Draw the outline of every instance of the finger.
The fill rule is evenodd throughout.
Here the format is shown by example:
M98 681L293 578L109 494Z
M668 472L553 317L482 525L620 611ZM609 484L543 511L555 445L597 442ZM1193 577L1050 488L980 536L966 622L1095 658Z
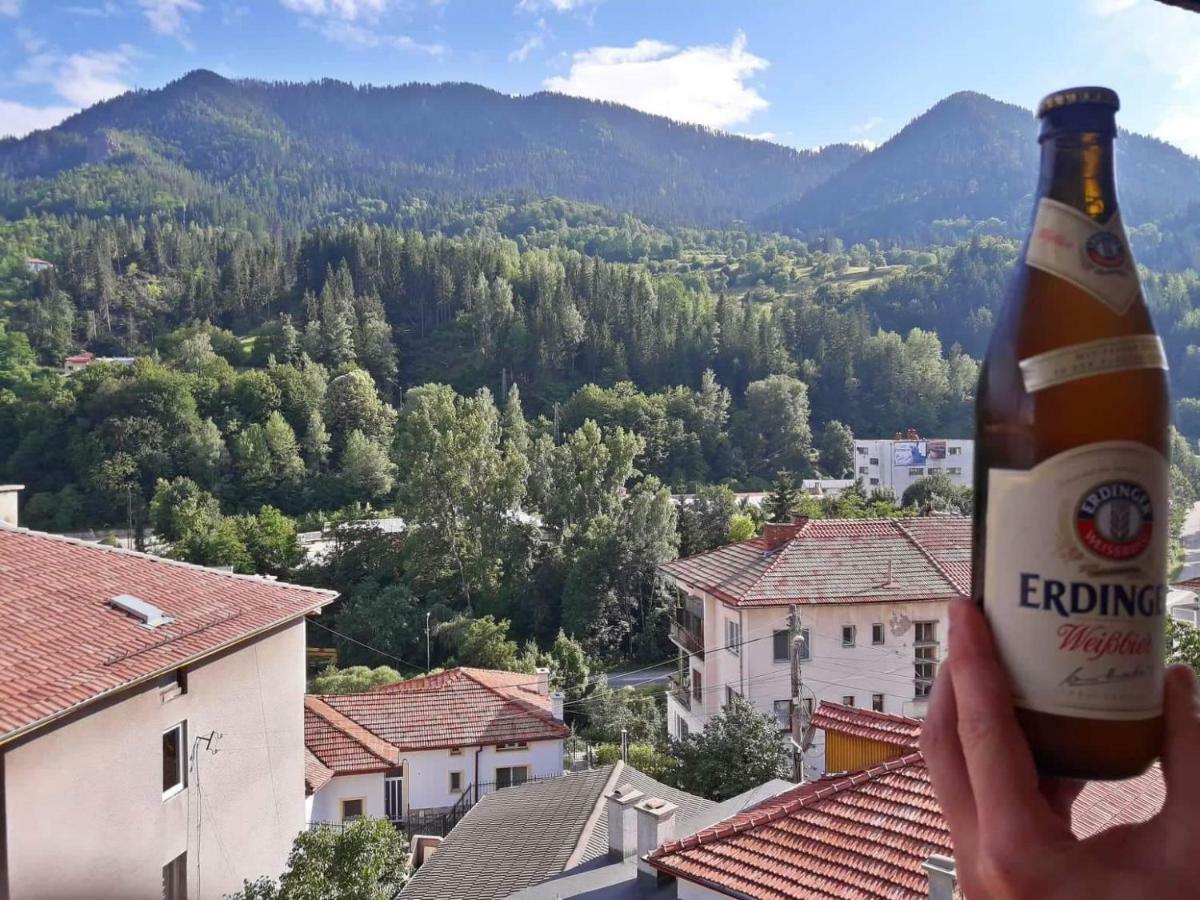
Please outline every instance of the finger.
M1168 806L1188 810L1192 815L1200 804L1200 767L1195 766L1200 754L1200 718L1198 714L1197 679L1191 668L1182 664L1167 668L1164 685L1164 731L1163 764Z
M923 723L920 738L920 745L935 792L954 839L955 850L965 857L971 855L975 845L978 825L976 808L957 730L957 719L954 687L949 668L944 666L936 679L926 718Z
M995 650L991 634L982 613L971 601L950 602L951 638L950 664L957 707L957 729L977 808L988 810L988 824L1007 834L1024 833L1028 838L1032 829L1044 833L1055 821L1048 805L1038 790L1038 777L1030 749L1014 713L1010 683Z
M1039 790L1045 798L1052 812L1069 828L1071 824L1073 804L1086 784L1083 780L1056 778L1042 778L1039 782Z

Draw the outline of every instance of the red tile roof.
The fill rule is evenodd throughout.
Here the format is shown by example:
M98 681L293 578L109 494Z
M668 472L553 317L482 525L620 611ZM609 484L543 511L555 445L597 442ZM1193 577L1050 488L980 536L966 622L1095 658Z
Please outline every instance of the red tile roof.
M319 609L334 600L336 593L248 576L234 575L134 552L21 529L0 527L0 627L5 651L0 656L0 742L119 689L141 682ZM150 629L110 605L110 599L126 593L158 607L175 621Z
M306 750L337 775L358 772L383 771L398 766L398 753L396 749L341 713L332 708L319 697L305 696L304 709Z
M811 725L817 728L890 744L913 750L917 749L921 727L920 720L908 717L843 705L822 700L811 719Z
M920 752L915 752L850 776L835 776L799 786L698 833L665 844L650 855L650 863L662 871L733 895L757 898L840 897L922 900L928 896L927 879L921 864L932 854L953 855L952 842ZM1080 839L1112 826L1147 821L1161 809L1166 794L1161 768L1156 764L1142 776L1123 782L1090 782L1073 805L1073 830ZM842 715L837 730L849 731Z
M1200 576L1171 583L1171 588L1200 593Z
M306 747L305 754L305 795L312 795L331 780L335 774L333 770L327 767Z
M971 522L963 516L930 518L858 520L851 519L807 520L794 537L773 549L763 536L667 563L660 570L694 589L702 590L732 606L779 606L793 604L850 603L956 598L969 592Z
M399 751L472 746L531 741L558 740L569 736L570 730L549 711L549 699L531 695L526 685L536 684L536 676L466 668L459 668L388 685L363 694L321 695L318 700ZM330 761L316 751L328 765Z

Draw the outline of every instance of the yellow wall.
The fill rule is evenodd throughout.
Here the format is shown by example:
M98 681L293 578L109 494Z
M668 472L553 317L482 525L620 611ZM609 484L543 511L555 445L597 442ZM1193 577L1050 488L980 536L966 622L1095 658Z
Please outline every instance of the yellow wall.
M898 758L910 752L901 746L848 735L832 731L826 731L826 773L852 772L875 766L887 761Z

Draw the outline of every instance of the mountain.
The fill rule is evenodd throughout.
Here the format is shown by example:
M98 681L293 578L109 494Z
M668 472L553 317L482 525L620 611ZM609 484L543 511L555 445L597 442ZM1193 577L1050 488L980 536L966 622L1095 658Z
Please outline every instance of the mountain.
M88 109L52 129L0 145L0 206L13 217L28 210L132 213L186 207L197 215L254 217L294 227L338 217L388 219L431 200L443 205L501 193L561 197L599 204L664 223L723 224L753 218L784 197L799 196L856 160L865 151L845 144L806 152L680 123L616 105L546 93L514 97L471 84L413 84L391 87L357 87L330 80L303 84L232 81L208 71L195 71L159 90L131 92Z
M872 238L923 243L961 235L984 223L984 229L1003 234L1020 234L1027 228L1038 174L1037 123L1030 111L972 92L960 92L942 100L886 142L810 191L767 212L758 223L802 235L829 231L850 242ZM1160 221L1181 214L1189 204L1200 201L1200 161L1157 139L1122 131L1117 142L1118 180L1125 217L1129 223Z

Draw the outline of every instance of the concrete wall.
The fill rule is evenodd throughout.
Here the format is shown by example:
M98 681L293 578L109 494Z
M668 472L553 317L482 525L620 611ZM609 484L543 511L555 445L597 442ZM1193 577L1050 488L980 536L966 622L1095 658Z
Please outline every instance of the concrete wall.
M715 891L709 888L681 878L676 880L678 900L728 900L729 895Z
M47 732L5 753L5 791L11 900L56 900L79 897L84 885L91 900L159 900L162 896L162 866L187 851L189 898L218 898L240 887L244 879L280 874L295 836L304 828L303 754L304 624L300 620L283 631L188 670L188 692L165 701L156 684L130 691L121 701ZM190 769L187 788L164 801L162 789L162 731L186 720ZM210 753L203 742L192 756L195 737L221 732Z
M933 439L919 438L923 441L934 440L944 440L947 446L946 459L927 459L923 464L910 466L894 464L894 440L855 440L854 473L868 491L876 487L890 487L899 498L910 484L922 477L939 472L945 473L956 484L970 486L973 482L974 454L974 441L967 439Z
M341 799L366 798L365 812L368 817L380 818L385 817L384 772L335 776L312 796L312 813L309 821L334 823L342 821L341 814Z

